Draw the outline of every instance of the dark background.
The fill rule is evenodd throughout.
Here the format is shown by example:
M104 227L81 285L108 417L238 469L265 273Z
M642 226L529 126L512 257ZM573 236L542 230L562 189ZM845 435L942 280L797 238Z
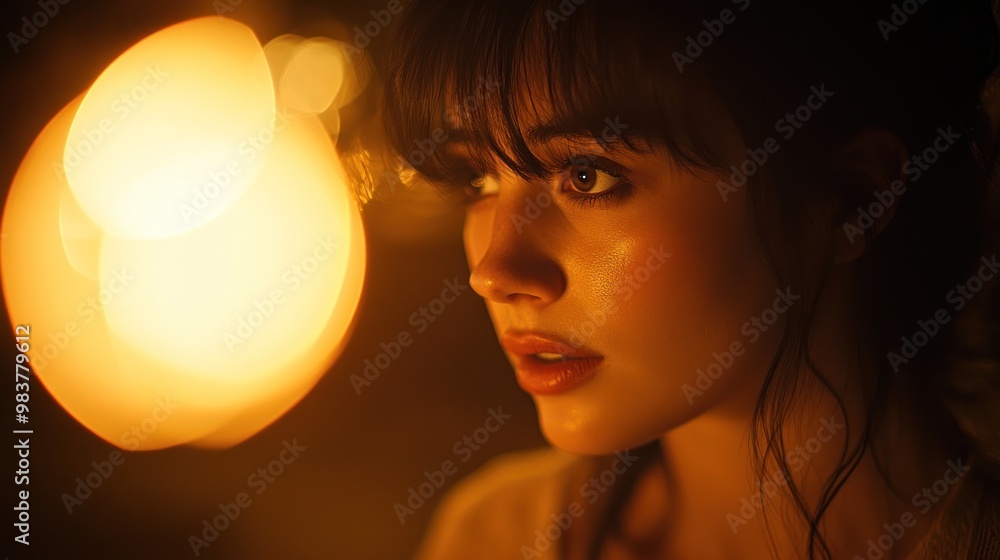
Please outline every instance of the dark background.
M356 327L345 351L313 390L283 417L254 437L228 450L207 450L185 447L149 452L123 452L126 460L70 515L61 499L116 449L82 427L55 402L36 377L31 386L30 547L14 543L13 435L6 436L5 470L9 488L2 503L8 535L5 547L10 558L194 558L187 536L202 533L202 521L218 514L218 504L232 502L240 491L248 491L247 477L277 457L285 439L307 448L261 495L251 491L252 503L199 557L213 559L301 558L400 559L409 557L430 521L432 511L444 488L401 526L392 505L406 500L408 489L424 482L424 470L438 470L444 460L455 460L454 443L483 425L489 407L501 406L513 418L446 481L446 488L498 453L542 444L530 398L520 391L498 345L481 299L469 289L429 326L373 384L357 396L348 378L402 330L414 331L407 317L439 294L446 279L469 280L460 240L461 211L404 192L363 208L369 256L365 287ZM189 18L216 14L212 0L180 1L71 0L15 55L7 36L40 9L36 1L5 1L0 27L4 33L2 106L6 108L0 142L0 184L5 195L21 159L44 124L74 97L83 91L118 54L154 31ZM331 35L341 21L346 32L373 19L369 11L385 9L387 0L271 1L245 0L225 15L250 25L263 43L280 34ZM14 340L8 333L1 359L13 369ZM385 32L366 48L375 61L384 49ZM13 378L4 383L4 399L13 410Z

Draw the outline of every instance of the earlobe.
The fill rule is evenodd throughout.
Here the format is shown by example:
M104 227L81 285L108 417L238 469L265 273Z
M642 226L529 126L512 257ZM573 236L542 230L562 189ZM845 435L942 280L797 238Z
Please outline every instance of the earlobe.
M896 135L884 129L866 129L859 133L843 147L833 159L832 164L836 191L840 196L840 210L833 221L833 237L835 244L835 262L839 264L849 262L860 257L876 237L891 221L908 186L903 171L903 165L907 159L908 152L902 140Z

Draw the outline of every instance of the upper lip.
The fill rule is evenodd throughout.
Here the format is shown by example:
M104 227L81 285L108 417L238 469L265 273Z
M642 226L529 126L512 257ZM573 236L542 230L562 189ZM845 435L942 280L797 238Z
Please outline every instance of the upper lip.
M584 346L575 346L558 336L543 333L511 330L503 334L500 341L503 348L510 353L521 356L528 356L540 353L560 354L570 358L593 358L602 356Z

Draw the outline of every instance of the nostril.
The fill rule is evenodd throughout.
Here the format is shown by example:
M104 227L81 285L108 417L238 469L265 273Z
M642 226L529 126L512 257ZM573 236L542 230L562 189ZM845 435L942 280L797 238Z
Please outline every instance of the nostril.
M565 279L559 265L551 259L538 257L530 258L523 254L500 255L493 253L487 255L470 275L470 286L482 297L500 303L526 302L531 303L550 303L560 298L565 290Z
M499 203L493 208L494 213L488 216L467 216L465 235L466 250L470 266L470 284L479 295L497 303L527 303L535 305L554 301L560 298L566 286L564 273L549 242L552 231L547 229L544 236L540 230L516 232L509 219L509 211L517 202L516 197ZM510 197L517 191L507 190Z

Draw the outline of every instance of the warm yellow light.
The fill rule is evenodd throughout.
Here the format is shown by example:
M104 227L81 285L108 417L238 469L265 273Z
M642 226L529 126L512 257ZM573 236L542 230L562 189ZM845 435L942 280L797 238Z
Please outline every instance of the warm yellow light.
M181 89L159 89L159 104L120 122L89 157L108 169L90 169L84 161L64 175L53 170L69 165L69 148L93 116L84 109L103 98L92 90L69 104L46 126L25 157L15 177L3 215L1 262L4 293L13 323L31 325L31 366L55 399L85 426L111 443L130 449L153 449L186 443L208 446L231 446L267 426L305 395L343 349L360 297L365 265L365 247L359 212L348 188L330 137L315 116L288 117L274 106L269 74L266 90L235 91L229 68L204 73ZM154 45L168 51L172 43L202 61L206 50L239 49L245 68L253 69L264 54L248 28L213 17L179 24L147 38L112 64L95 85L127 65L155 64L157 50L143 56L140 47ZM231 174L246 180L198 215L197 228L170 221L179 196L191 193L191 180L209 169L234 169L233 163L244 168ZM178 129L173 117L196 105L200 94L210 101L232 96L231 110L210 128ZM251 134L259 156L249 161L236 148ZM197 65L174 55L172 68ZM112 138L131 138L129 147L110 142ZM145 154L140 164L127 158ZM245 48L248 36L257 50ZM208 57L221 64L224 55Z
M296 47L289 60L280 80L279 91L282 102L291 109L302 113L317 114L326 111L337 96L344 81L346 61L342 49L335 41L321 38L315 38L304 41Z
M348 53L351 46L323 37L305 38L291 33L275 37L265 45L264 52L274 80L278 103L284 110L297 115L317 115L330 135L338 136L340 128L340 110L346 100L353 100L363 87L359 80L367 74L358 68L351 68L349 72L347 66L351 63Z
M232 20L210 16L165 28L137 43L107 67L86 94L71 127L65 148L64 167L72 192L90 218L111 235L145 239L160 238L192 230L212 220L236 202L252 182L266 160L266 149L258 149L252 140L275 118L275 100L268 67L262 48L249 28ZM228 162L239 163L239 172L229 171Z

